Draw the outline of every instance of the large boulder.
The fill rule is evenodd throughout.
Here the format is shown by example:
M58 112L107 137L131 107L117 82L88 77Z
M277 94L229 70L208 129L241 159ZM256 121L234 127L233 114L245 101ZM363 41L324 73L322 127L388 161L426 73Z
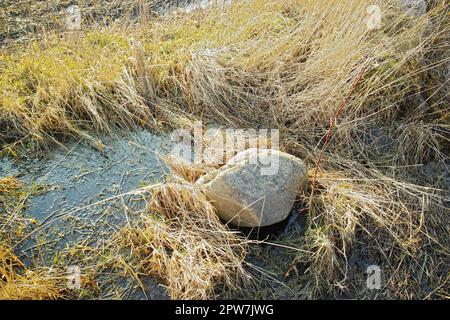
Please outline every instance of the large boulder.
M303 161L289 154L271 149L260 150L255 148L242 151L228 161L226 165L200 178L197 183L203 186L208 199L212 202L222 219L238 227L253 227L268 226L280 222L287 218L294 204L297 194L305 190L308 181L307 168Z

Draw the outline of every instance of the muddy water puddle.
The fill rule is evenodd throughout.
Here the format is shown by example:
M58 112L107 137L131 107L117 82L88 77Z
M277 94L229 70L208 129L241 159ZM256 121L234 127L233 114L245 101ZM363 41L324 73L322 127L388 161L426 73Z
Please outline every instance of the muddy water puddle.
M146 131L141 131L124 135L99 138L106 147L101 152L86 141L74 141L52 149L46 157L27 160L15 163L10 159L4 158L0 159L0 176L15 176L29 188L39 190L29 195L24 215L37 221L36 227L23 243L17 249L23 260L31 264L39 252L44 263L50 265L59 251L86 240L92 246L101 246L103 241L107 241L113 232L123 226L135 214L146 206L141 196L133 194L133 190L162 181L169 172L160 157L171 151L171 142L169 137L156 135ZM149 279L150 288L153 293L142 298L165 298L164 290L157 287L153 280ZM44 244L46 250L41 250Z

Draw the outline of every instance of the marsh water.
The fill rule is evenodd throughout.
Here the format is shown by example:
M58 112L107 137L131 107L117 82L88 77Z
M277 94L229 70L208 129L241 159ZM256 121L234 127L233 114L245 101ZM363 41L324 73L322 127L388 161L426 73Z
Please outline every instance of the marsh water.
M16 161L6 157L0 158L0 176L15 176L27 187L28 193L24 216L36 220L36 224L31 233L15 250L26 264L32 265L38 258L40 262L50 267L60 251L85 243L92 247L101 247L110 239L112 234L138 215L146 207L142 196L135 192L143 187L163 181L168 176L169 172L161 157L171 152L174 143L168 135L160 135L142 130L137 132L99 137L104 147L100 150L94 147L92 143L85 140L71 141L54 147L47 153L38 157ZM252 239L265 239L272 235L283 235L300 232L302 215L297 214L302 210L296 206L288 219L276 225L259 229L242 229L243 234ZM168 298L164 288L151 278L147 277L141 280L144 284L145 290L138 288L120 296L121 298L144 299L163 299ZM129 287L131 279L117 277L109 281L125 288ZM249 262L264 269L264 264L249 256ZM102 298L115 298L108 293Z
M16 176L29 190L33 189L26 202L25 217L37 220L35 231L18 248L21 258L30 263L35 259L38 248L36 238L40 239L39 243L45 245L45 254L39 256L49 265L59 250L81 242L89 238L91 244L101 245L114 231L119 229L129 219L130 209L140 209L144 204L131 191L138 189L145 185L156 183L163 180L168 171L160 157L170 151L171 142L169 137L162 135L156 135L147 131L140 131L119 136L102 137L101 140L105 147L102 151L97 150L87 141L73 141L54 148L42 157L15 162L7 157L0 159L0 176ZM151 290L163 295L162 290Z

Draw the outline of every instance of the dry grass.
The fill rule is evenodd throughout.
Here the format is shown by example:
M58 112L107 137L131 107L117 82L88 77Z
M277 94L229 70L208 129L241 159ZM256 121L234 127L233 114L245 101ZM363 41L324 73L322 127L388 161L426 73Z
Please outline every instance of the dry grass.
M25 267L21 261L13 254L10 248L0 243L0 300L27 300L60 299L64 296L65 284L65 278L58 277L53 274L46 268L31 270Z
M80 296L89 297L110 297L121 298L127 294L128 287L119 287L120 279L132 280L132 284L140 288L146 297L147 289L143 283L144 279L150 275L165 287L168 296L173 299L207 299L226 295L228 291L231 296L250 287L253 281L244 266L247 250L247 240L221 223L213 207L198 188L189 182L174 177L174 181L150 186L130 192L136 195L140 195L147 204L145 209L127 217L127 223L111 236L100 240L101 245L95 246L82 244L63 253L66 261L83 266L83 276L93 281L84 281ZM95 282L94 289L89 286Z
M306 160L312 169L310 193L303 198L308 211L307 234L295 243L311 253L294 255L292 265L307 264L307 269L297 279L305 285L297 293L299 297L319 297L349 292L358 297L366 297L367 290L356 283L349 270L349 257L361 248L366 250L365 258L382 266L389 277L386 283L390 298L415 298L448 297L448 211L443 204L440 191L412 184L390 173L389 168L433 161L448 161L449 126L448 92L449 36L448 3L435 0L426 16L410 17L392 1L353 0L336 2L304 0L272 1L237 1L226 7L214 7L192 13L172 15L139 25L116 25L58 37L50 35L21 49L3 50L0 57L0 138L5 150L21 143L41 147L68 135L94 136L93 132L140 126L151 128L188 126L193 119L200 119L229 127L260 127L280 129L283 149ZM161 186L152 191L150 210L141 217L139 226L129 226L117 240L134 253L125 259L133 264L133 274L153 274L163 280L173 298L207 298L213 296L216 282L234 290L246 277L242 265L245 249L242 242L220 224L210 205L196 189L186 183ZM384 13L381 30L369 30L366 25L367 6L378 4ZM178 176L192 183L207 170L203 167L180 166L172 162L170 166ZM329 143L323 144L331 122L335 124Z
M365 289L365 279L363 273L355 282L355 271L351 269L354 265L348 260L356 257L362 265L376 264L383 270L385 279L383 284L385 297L410 298L426 297L423 288L424 282L434 288L442 287L448 280L448 273L436 270L444 264L450 253L444 244L448 242L448 237L438 238L428 220L433 217L440 219L440 224L445 223L445 213L434 206L439 206L442 195L438 190L398 181L375 170L344 162L339 169L333 164L334 170L320 172L315 179L317 184L309 200L309 210L305 249L313 253L307 255L300 253L294 263L305 263L309 266L307 272L314 281L314 296L325 292L333 295L348 291L353 292L355 296L364 297ZM434 274L433 278L423 279L418 270L426 274ZM358 250L362 249L365 253L358 256ZM401 282L407 279L407 284Z
M149 200L148 212L141 216L140 226L125 228L119 236L132 251L140 261L138 270L144 274L152 275L161 280L166 286L171 299L207 299L215 296L218 287L224 290L243 290L250 279L243 266L246 250L245 241L235 233L228 230L219 220L212 205L206 199L202 193L194 185L188 184L170 183L152 189Z
M275 241L275 245L286 248L285 258L289 261L287 267L280 266L277 262L269 261L267 266L276 265L286 277L294 272L298 276L288 280L290 298L313 299L346 295L361 298L391 298L406 299L429 298L448 298L447 288L449 279L447 262L450 254L447 246L450 242L448 226L448 211L443 202L446 195L442 190L405 182L388 175L373 167L364 166L356 162L326 154L322 162L322 170L311 169L309 173L310 180L308 193L301 196L299 200L306 208L303 212L307 217L305 233L298 237L288 236ZM373 264L378 265L383 272L383 289L377 297L366 286L365 267ZM196 177L199 171L212 169L207 166L194 165L190 167L183 162L177 162L171 159L170 166L177 177ZM262 281L260 290L269 288L268 293L250 291L245 297L252 297L256 295L267 298L285 294L283 288L275 290ZM349 261L356 259L360 267L355 270L354 262ZM254 244L249 246L250 252L254 251Z
M17 178L10 176L0 178L0 241L3 242L11 239L20 237L26 225L26 221L22 218L21 214L25 204L26 192L25 188Z
M65 283L64 278L58 277L56 271L52 272L47 268L27 268L17 256L13 252L14 243L20 240L24 235L24 230L30 221L22 217L21 213L25 202L26 193L23 186L16 178L10 177L0 178L0 300L31 300L54 299L62 298L64 295Z
M19 49L3 52L0 57L2 79L0 100L2 135L3 142L32 141L41 146L62 135L87 135L88 131L110 131L114 128L177 126L187 117L192 119L192 115L230 126L260 126L281 128L289 145L299 144L316 146L324 135L328 121L353 84L352 80L364 72L364 79L341 115L335 141L331 145L335 151L348 156L379 158L368 135L371 130L385 130L394 141L403 133L402 126L424 123L432 135L425 138L413 161L439 157L443 146L449 141L444 133L448 132L448 107L435 92L443 85L432 78L423 88L422 81L426 74L448 64L448 21L443 18L447 9L443 2L430 11L427 17L410 17L388 2L377 3L383 11L383 30L369 30L365 23L368 1L359 0L330 6L326 2L303 1L252 1L223 8L212 8L190 14L179 14L155 20L139 27L114 25L59 37L50 35L44 40L33 42L24 50ZM388 153L389 160L410 161L397 155L407 153L405 149ZM411 141L417 141L413 133Z
M75 4L79 7L82 14L82 25L86 28L96 26L106 26L117 20L126 20L139 21L147 19L157 14L161 7L170 5L175 1L167 0L110 0L106 1L98 0L80 0L75 2L70 0L52 0L33 2L31 6L29 1L4 0L0 4L0 46L4 45L7 46L22 44L37 37L41 37L50 32L66 33L71 31L66 26L66 9ZM179 5L186 1L180 0L178 2Z

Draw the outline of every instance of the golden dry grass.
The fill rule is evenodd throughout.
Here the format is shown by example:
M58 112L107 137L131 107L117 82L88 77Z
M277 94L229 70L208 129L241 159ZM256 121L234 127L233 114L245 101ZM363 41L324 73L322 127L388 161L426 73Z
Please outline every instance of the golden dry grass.
M436 237L428 221L429 217L437 217L445 224L444 212L431 207L440 203L442 195L438 190L398 181L375 170L346 164L338 170L332 169L319 173L316 178L316 187L309 200L308 225L305 247L313 254L307 255L302 253L297 256L297 262L306 262L309 266L308 271L315 280L315 290L333 293L356 290L356 296L362 296L360 291L364 291L364 277L361 284L353 283L357 288L352 287L352 273L349 269L349 259L356 247L365 247L367 261L375 262L383 271L386 277L383 286L388 289L389 293L398 298L407 298L420 297L421 283L413 283L419 278L418 269L430 274L444 262L449 253L443 246L448 239ZM433 286L438 287L448 282L448 276L444 273L436 273L434 279L429 279ZM408 277L408 285L400 285L399 277ZM408 262L415 266L408 271Z
M351 271L349 260L355 251L364 250L364 254L358 257L360 263L375 263L383 270L385 278L383 284L384 292L380 297L406 299L447 297L448 293L445 288L449 280L446 263L450 254L447 246L449 242L448 231L448 211L443 203L446 195L441 190L395 179L373 167L368 167L343 158L325 156L322 162L323 169L311 169L309 173L309 188L306 194L300 195L299 200L306 208L303 212L307 218L305 234L298 238L287 237L275 242L281 247L285 247L291 260L283 269L286 274L296 273L298 277L290 280L287 284L299 291L291 293L292 297L314 299L324 297L334 297L350 293L351 297L368 298L374 295L366 287L364 273ZM190 165L169 158L169 166L177 179L195 181L199 172L214 170L208 165ZM297 266L307 266L305 272L299 275ZM248 247L251 253L258 242L250 242ZM267 297L277 296L277 292L270 290ZM199 194L196 198L203 202L203 194ZM425 282L432 290L423 289Z
M364 70L364 80L340 117L335 141L339 141L335 152L370 157L372 148L367 142L367 132L373 129L384 128L392 139L401 139L402 127L420 124L427 129L419 140L412 131L411 148L416 144L414 161L441 156L441 146L448 141L444 134L448 128L448 107L432 93L440 86L439 82L428 81L428 88L422 88L421 80L428 71L448 62L448 56L442 55L447 49L448 21L444 19L446 7L443 2L422 18L408 16L389 2L377 2L383 13L383 30L369 30L366 25L368 0L329 5L325 2L303 1L254 1L187 14L179 14L157 19L139 27L117 25L58 37L51 35L24 48L3 52L0 57L2 79L0 101L3 142L33 141L43 145L62 135L86 135L90 131L110 131L114 128L132 128L136 125L157 128L166 125L177 126L187 117L194 115L233 127L256 125L282 129L289 144L317 144L323 136L329 119L349 91L355 78ZM420 94L426 98L425 102L409 109L411 98ZM388 156L401 161L407 160L397 154L411 154L399 149ZM441 53L441 59L433 62L426 55L432 51Z
M448 211L442 204L441 191L412 184L390 173L392 167L448 160L449 120L447 71L449 34L448 3L435 0L426 16L416 17L408 15L392 1L353 0L336 2L304 0L270 1L234 1L227 7L213 6L205 10L162 17L138 26L122 24L62 36L50 35L23 48L1 51L0 60L0 137L4 150L12 150L21 143L30 147L41 147L68 135L94 137L96 131L110 132L116 128L131 129L136 126L154 128L188 126L193 119L200 119L229 127L262 127L279 129L285 150L306 160L312 169L310 190L303 200L308 209L307 235L294 243L307 251L293 257L292 266L302 263L308 266L298 281L305 285L298 292L299 297L317 298L327 294L335 296L346 290L364 298L365 290L355 287L347 271L349 256L356 246L365 246L376 262L392 275L386 284L394 298L448 297L448 227ZM148 273L162 278L173 298L206 298L214 296L214 283L222 283L232 290L245 278L242 263L244 248L239 240L222 226L201 193L185 183L157 187L150 201L150 213L141 217L140 226L126 228L120 247L131 247L136 256L128 256L133 266L133 274ZM208 169L170 162L170 166L176 175L192 183ZM381 6L384 24L380 30L369 30L366 25L367 7L374 4ZM324 144L330 123L334 125L329 143ZM433 275L439 267L445 270Z
M165 184L151 189L148 208L148 212L141 216L141 227L131 227L123 229L119 237L125 241L139 260L139 272L155 276L165 284L171 299L207 299L215 296L217 288L222 286L222 290L233 290L238 291L244 289L250 278L243 266L246 252L245 240L233 232L228 230L220 221L213 207L195 186L186 182Z
M58 277L53 274L47 269L38 270L38 269L31 270L25 267L21 261L12 253L10 248L0 242L0 300L37 300L60 299L64 297L65 283L64 278Z
M110 288L116 286L123 277L130 279L146 295L147 289L143 283L145 277L151 276L164 286L169 297L173 299L208 299L244 291L252 285L252 279L245 267L245 260L248 249L247 240L221 223L211 203L207 201L199 188L189 182L174 176L172 180L165 183L148 186L131 192L130 194L140 195L146 203L146 208L127 219L127 223L110 237L101 240L102 245L97 247L89 244L81 244L62 253L66 260L83 266L83 277L92 281L84 281L80 293L81 297L94 297L111 295ZM125 288L120 288L113 297L121 298Z
M14 253L12 248L15 242L21 239L24 235L23 231L26 226L25 220L21 215L24 204L26 193L22 184L15 177L4 177L0 179L0 300L31 300L56 299L64 297L65 283L64 278L58 277L55 271L53 273L47 268L35 268L32 270L26 267L18 257Z

